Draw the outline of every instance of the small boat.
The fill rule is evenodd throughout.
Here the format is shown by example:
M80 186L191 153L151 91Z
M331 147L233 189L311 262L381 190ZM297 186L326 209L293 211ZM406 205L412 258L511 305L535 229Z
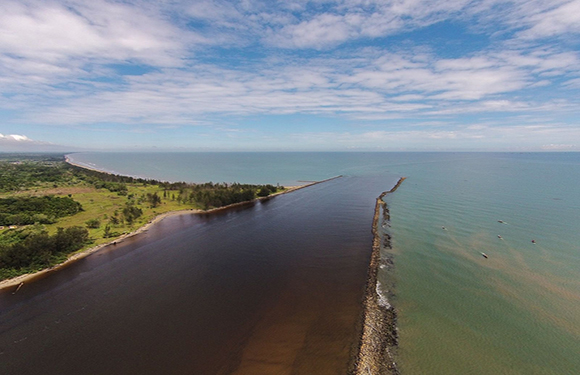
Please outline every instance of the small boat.
M502 223L503 224L504 223L503 220L498 220L498 223Z
M534 244L536 243L536 242L533 238L531 242Z
M483 257L487 259L488 257L488 255L486 253L482 252L479 253L483 256Z
M500 239L503 239L501 235L496 236Z

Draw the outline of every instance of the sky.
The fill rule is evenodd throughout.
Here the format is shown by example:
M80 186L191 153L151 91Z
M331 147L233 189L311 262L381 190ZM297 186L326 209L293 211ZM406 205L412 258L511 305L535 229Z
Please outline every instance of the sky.
M283 0L198 1L166 0L0 0L0 151L80 151L84 150L127 151L580 151L580 0Z

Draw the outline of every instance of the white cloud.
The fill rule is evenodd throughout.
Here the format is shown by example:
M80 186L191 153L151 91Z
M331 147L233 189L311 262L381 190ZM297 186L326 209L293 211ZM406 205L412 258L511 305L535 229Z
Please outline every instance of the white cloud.
M345 21L344 17L328 14L324 14L313 20L303 22L297 25L290 25L286 26L278 33L272 39L275 44L302 48L305 47L312 47L317 48L347 40L351 33L351 28Z
M520 37L527 39L535 39L561 35L571 33L580 33L580 0L571 0L573 1L546 2L540 3L540 8L535 10L529 10L531 14L523 21L531 26L520 33ZM528 9L526 6L524 9Z
M157 66L181 66L187 45L204 41L191 32L184 33L158 13L149 13L143 8L123 3L114 3L102 0L86 1L76 1L5 0L0 3L0 82L5 93L22 85L36 87L46 91L45 85L53 85L72 80L88 78L104 64L132 62Z
M69 152L82 150L81 148L73 146L65 146L44 141L40 141L32 139L25 135L19 134L14 134L6 135L0 134L0 152Z
M322 1L324 11L313 13L302 13L300 18L287 18L288 23L281 25L274 25L268 37L269 43L277 46L291 48L322 48L334 46L349 40L364 38L373 38L386 36L433 24L443 20L448 16L465 8L470 2L469 0L439 1L434 0L372 1L342 0L344 1ZM308 4L314 6L319 5L315 1Z
M242 115L301 114L344 118L353 123L395 123L398 118L410 120L396 131L428 120L432 123L469 114L532 115L554 113L578 114L578 100L573 92L579 88L580 60L578 51L566 45L542 44L542 37L570 37L580 33L577 8L580 0L514 0L510 2L495 0L300 0L277 2L257 0L232 1L75 0L3 0L0 5L0 105L21 123L92 126L99 123L130 124L137 131L147 131L150 124L165 126L204 124L227 117L234 125ZM468 27L487 46L477 51L457 49L442 33L440 45L423 33L423 39L389 38L410 31L421 32L421 28L444 21L455 28ZM419 139L478 139L483 129L455 129L460 126L453 121L449 128L433 129L428 133L420 133ZM145 66L141 76L121 76L111 64ZM384 134L373 131L367 134L369 139Z
M579 61L575 54L550 53L543 50L537 53L511 51L507 53L480 53L469 58L441 59L429 54L416 55L412 51L396 54L375 50L369 57L364 49L348 57L333 57L270 62L265 59L242 69L218 67L207 64L193 66L188 69L166 68L140 76L126 77L122 86L107 85L89 90L75 89L76 95L67 95L68 91L28 92L36 98L34 105L28 107L26 121L31 122L66 124L112 122L131 124L182 124L197 123L206 116L221 115L286 114L301 113L338 116L373 121L404 116L446 115L464 113L533 111L565 108L565 101L558 105L510 99L506 95L549 84L541 75L548 70L558 74L566 74ZM21 106L26 107L30 96L12 97L12 104L22 101ZM555 60L566 61L556 65Z
M431 57L423 61L416 61L414 56L396 55L386 54L369 65L357 68L353 74L344 78L346 82L366 87L370 89L405 95L421 95L427 99L450 100L478 100L494 95L517 91L533 85L537 80L535 75L551 71L557 75L566 73L570 69L579 69L580 61L576 53L550 53L545 51L532 57L527 53L510 51L506 53L498 53L494 52L482 53L470 58L442 59ZM414 97L402 96L408 98Z
M298 144L312 145L321 145L337 149L352 148L383 150L402 150L419 148L424 150L453 149L489 150L508 149L518 147L531 149L579 151L579 146L565 141L569 139L578 139L580 130L568 127L564 124L553 124L545 123L537 125L512 125L488 123L468 125L457 125L454 130L445 130L445 124L441 124L439 129L429 127L425 129L407 130L378 130L362 132L313 132L297 133L292 135L292 140Z
M0 134L0 140L3 142L31 142L33 141L26 136L24 135L18 135L14 134L10 135L6 135Z
M226 13L222 3L219 7L197 6L206 10L200 13L205 15L210 19L216 19L216 12L226 19L225 13L231 18L234 13L239 21L241 15L245 15L244 25L251 27L252 21L278 20L275 22L266 22L259 27L254 26L255 30L268 30L264 37L269 44L286 48L310 48L321 49L334 47L348 41L389 36L418 29L444 21L462 22L477 32L498 33L507 33L517 30L517 37L528 40L576 33L580 33L580 0L514 0L510 2L495 0L458 0L448 1L426 0L336 0L332 1L308 1L286 2L278 7L269 2L268 11L258 12L260 2L253 2L248 14L231 6Z
M580 78L575 78L569 80L564 83L564 86L574 89L575 88L580 88Z
M145 62L160 65L175 65L182 47L178 38L179 30L160 17L146 14L142 9L122 4L98 0L89 2L71 1L64 3L49 1L18 1L4 0L0 6L0 51L11 55L49 62L58 63L74 57L118 60L136 59Z
M33 151L44 150L47 146L50 148L50 144L46 142L38 142L31 139L24 135L13 134L7 135L0 134L0 152L12 152Z

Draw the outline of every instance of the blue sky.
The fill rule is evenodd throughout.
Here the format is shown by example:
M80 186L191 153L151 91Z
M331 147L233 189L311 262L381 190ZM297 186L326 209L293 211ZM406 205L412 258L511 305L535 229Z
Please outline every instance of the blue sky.
M207 1L1 0L0 9L0 151L31 150L129 150L390 151L409 150L494 151L580 151L580 0L447 0L367 0Z

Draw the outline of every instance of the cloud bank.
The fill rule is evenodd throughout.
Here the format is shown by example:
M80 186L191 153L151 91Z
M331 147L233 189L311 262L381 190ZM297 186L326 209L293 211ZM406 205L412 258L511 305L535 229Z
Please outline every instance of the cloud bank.
M495 0L397 0L195 1L162 2L143 0L124 1L102 0L4 0L0 6L0 115L13 127L18 126L50 126L54 129L81 128L89 132L103 131L103 127L155 133L168 127L204 126L216 130L226 124L241 131L260 131L279 138L290 131L273 122L268 129L250 129L244 119L260 116L307 116L314 124L320 119L336 119L348 123L363 142L363 134L411 134L432 139L459 139L463 126L493 122L504 124L494 129L498 132L513 127L525 132L538 121L568 131L568 137L575 137L579 110L580 55L576 48L580 34L580 0L515 0L508 3ZM437 123L437 134L418 129L424 122ZM555 136L552 144L569 144ZM491 139L488 133L476 139Z

